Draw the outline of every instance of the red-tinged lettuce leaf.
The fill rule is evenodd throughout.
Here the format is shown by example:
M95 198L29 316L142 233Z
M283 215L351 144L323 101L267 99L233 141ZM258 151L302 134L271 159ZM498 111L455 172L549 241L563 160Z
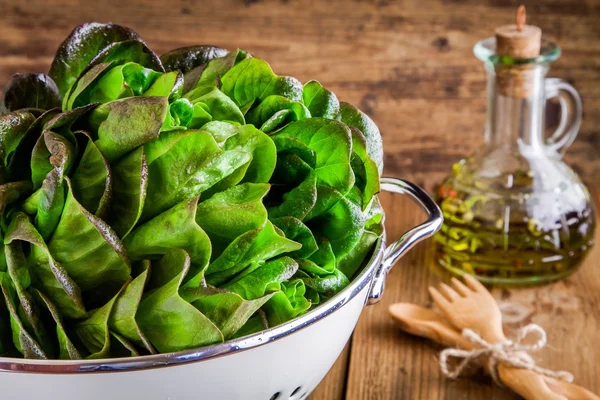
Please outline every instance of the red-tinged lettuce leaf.
M12 182L3 184L0 185L0 218L2 218L6 209L12 204L18 201L31 192L31 183L28 181L20 181L16 182Z
M218 255L236 238L246 232L262 227L267 219L267 211L261 201L270 189L268 184L260 184L246 183L238 185L216 194L199 204L196 213L196 222L209 236L213 249L213 254Z
M145 221L157 215L178 203L198 195L225 181L226 185L221 184L219 189L223 190L238 183L243 177L244 168L239 175L240 168L247 167L251 159L251 154L241 150L233 150L223 151L208 132L187 130L163 133L159 139L147 144L145 148L148 165L148 183L147 194L141 219ZM233 174L235 179L227 179Z
M225 290L212 287L199 287L182 289L181 296L199 310L215 324L221 331L225 339L229 339L235 335L245 324L254 313L260 309L272 296L272 293L252 300L247 300L235 293Z
M199 103L211 116L213 120L227 121L239 124L244 124L245 122L244 116L234 101L227 96L215 86L200 86L186 93L183 97L187 99L194 105Z
M150 69L160 72L166 72L158 56L153 51L149 49L143 41L139 38L140 37L111 43L107 46L92 59L82 74L86 72L92 67L101 63L119 63L134 62Z
M291 123L276 133L275 137L292 137L299 140L316 153L316 160L315 171L319 183L328 186L342 193L346 193L354 184L355 180L350 164L352 148L351 132L347 126L337 121L321 118L312 118Z
M90 354L85 358L90 359L101 359L111 357L111 337L109 327L109 319L114 307L117 298L120 294L117 294L105 304L101 307L90 311L86 319L77 323L74 328L74 330L78 337Z
M306 119L311 117L310 111L300 102L291 100L285 97L278 95L272 95L267 97L256 107L249 111L246 117L248 123L252 124L263 132L268 133L280 128L294 121Z
M118 292L129 279L131 270L128 256L125 248L116 234L109 225L86 210L74 197L71 182L66 178L68 189L64 209L59 222L48 244L50 252L58 262L62 264L70 276L84 292L87 301L92 305L104 304Z
M0 357L15 357L20 356L12 342L12 334L10 324L10 315L3 295L0 295ZM4 272L0 268L0 282L2 281ZM1 287L0 290L1 293Z
M189 257L183 249L172 249L160 259L152 264L152 271L162 271L162 279L153 279L157 288L145 294L139 306L136 316L136 320L143 333L157 350L162 353L178 351L200 347L206 345L222 342L224 338L218 327L195 307L182 298L179 293L182 284L190 268L191 263Z
M339 117L342 122L351 127L359 129L366 139L366 148L369 158L374 161L377 166L380 176L383 169L383 146L380 132L376 124L365 114L357 108L349 103L341 102L340 105L340 113Z
M36 286L44 292L57 307L63 316L71 318L80 318L86 315L80 288L69 276L63 266L54 259L42 238L24 213L15 213L4 237L4 243L9 244L16 240L31 243L30 253L28 257L28 267L31 273L35 278Z
M42 114L31 124L13 151L9 153L6 166L7 175L10 181L14 181L31 180L32 176L31 163L32 153L42 133L43 126L49 121L59 114L59 109L53 109Z
M15 74L4 88L2 97L0 101L0 115L6 115L17 110L26 109L49 110L61 106L61 99L58 88L52 79L48 75L39 73L33 74Z
M54 347L46 329L42 322L39 310L33 296L29 291L32 279L27 264L21 241L15 241L5 245L5 252L7 263L7 271L17 295L19 313L23 324L40 345L46 355L50 356L54 354Z
M186 93L196 86L200 76L211 60L218 58L224 57L228 54L227 50L218 47L207 45L194 46L184 47L172 50L160 56L161 61L166 71L179 71L183 74L184 80L183 89L183 93Z
M188 285L197 285L201 282L204 270L208 264L211 254L211 246L209 238L195 221L198 197L194 197L176 205L170 209L141 225L128 235L124 240L127 253L132 260L155 259L175 248L180 248L186 250L191 260L191 269L186 273ZM155 274L161 273L155 270Z
M295 78L284 76L277 76L272 70L268 63L263 60L256 58L247 58L231 68L221 79L223 92L236 102L239 107L244 110L250 106L264 100L271 95L279 95L298 102L302 101L302 84Z
M194 86L200 86L209 85L221 88L222 78L233 66L252 56L240 48L221 57L216 58L208 62L206 66L199 72L200 76L195 83ZM191 83L194 79L189 79ZM191 90L194 87L190 87Z
M71 340L64 324L60 312L47 296L37 289L33 289L34 294L39 301L49 312L56 326L56 337L58 344L58 354L56 354L55 358L67 360L79 360L83 358L80 353Z
M292 252L301 248L301 244L288 239L277 232L271 222L267 221L264 227L247 232L241 235L232 242L208 267L206 274L206 278L209 283L215 285L223 284L248 267L255 265L284 253Z
M318 82L313 80L306 83L303 88L303 102L310 112L313 117L319 117L331 119L336 119L340 111L340 104L335 94L332 92L326 89Z
M85 23L75 28L67 38L62 43L58 49L51 66L49 74L57 84L61 95L64 97L80 75L94 58L111 44L133 39L140 40L138 34L128 28L113 24L89 23Z
M21 319L18 309L18 298L15 290L7 273L0 271L0 285L4 298L4 302L9 312L10 324L13 343L17 350L23 357L31 359L47 359L48 356L34 338L27 330Z
M248 273L244 273L231 282L222 287L236 293L248 300L258 299L271 292L280 291L281 283L293 277L298 269L298 263L293 259L287 256L283 256L260 265Z
M168 110L168 99L164 97L132 97L98 106L91 114L89 120L91 131L96 131L98 137L96 144L98 148L111 164L131 151L159 137L160 130Z
M119 237L124 238L131 232L141 216L144 205L148 183L148 167L143 145L124 157L111 167L113 178L113 199L107 221L119 236Z
M46 174L41 186L24 204L24 210L29 214L35 216L35 226L45 241L49 239L58 224L65 202L65 187L64 178L70 172L77 154L77 149L70 140L51 131L45 131L38 141L34 150L37 158L32 158L32 170L36 176L41 174L47 167L45 163L47 159L52 169ZM40 161L34 164L34 160ZM46 152L48 155L45 159Z
M7 170L13 156L22 140L24 139L28 130L36 120L36 116L29 111L21 110L8 115L0 116L0 183L10 182L12 180Z
M72 175L71 180L73 191L75 197L83 207L91 213L102 219L106 219L111 203L113 189L111 168L108 162L91 139L86 133L82 132L79 134L88 142L77 167Z
M109 327L113 333L120 336L116 338L124 345L128 344L121 339L121 337L145 349L148 353L153 354L156 352L149 341L142 332L135 319L136 314L148 279L149 271L149 261L144 271L134 279L127 284L117 299L109 319Z

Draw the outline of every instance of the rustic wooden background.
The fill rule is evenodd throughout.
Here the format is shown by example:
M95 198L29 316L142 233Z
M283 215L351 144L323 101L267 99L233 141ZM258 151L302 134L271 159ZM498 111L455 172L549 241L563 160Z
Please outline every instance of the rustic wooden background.
M57 0L0 0L0 83L5 83L14 72L46 72L58 45L74 26L86 21L112 22L127 25L138 31L153 49L160 53L176 47L197 44L213 44L232 49L240 47L268 60L277 73L295 76L302 80L317 79L347 101L357 104L377 122L384 136L386 172L409 178L429 188L447 172L452 163L475 148L482 140L485 118L485 75L481 62L472 55L472 47L480 39L491 35L495 26L513 22L516 7L521 1L497 0L403 0L336 0L107 0L97 1ZM587 180L600 178L600 0L527 0L529 22L540 26L547 37L559 41L564 55L552 66L551 75L566 79L577 87L584 99L585 119L579 138L568 153L568 158Z
M176 47L197 44L213 44L232 49L240 47L268 60L277 73L295 76L302 80L316 79L334 91L341 99L357 104L376 121L384 135L386 174L407 177L430 190L447 172L451 164L481 143L485 121L485 74L481 64L472 54L472 46L480 39L492 35L494 27L512 22L517 4L526 4L530 23L541 26L545 36L559 42L564 54L552 67L550 74L567 80L576 86L584 99L584 122L579 136L566 158L593 188L600 183L600 0L482 0L355 0L210 0L107 0L97 1L56 0L0 1L0 86L15 72L46 72L59 43L75 25L88 21L112 22L127 25L138 31L158 54ZM438 278L421 264L428 262L426 244L420 246L392 273L392 284L382 305L366 310L352 342L334 369L312 398L316 400L358 399L508 398L501 389L492 389L488 381L472 384L466 381L447 382L436 369L435 353L427 342L401 335L389 322L384 306L393 301L427 302L426 286ZM568 280L535 292L519 292L516 296L546 312L541 320L547 328L553 321L569 328L553 329L551 339L567 342L575 360L583 356L583 364L569 359L563 351L547 357L553 367L573 367L581 382L598 392L598 369L584 367L600 363L598 350L580 354L583 345L593 349L600 347L597 334L600 329L600 265L596 261ZM387 199L386 203L399 218L390 220L389 230L394 234L418 220L415 211ZM600 260L598 248L589 259ZM554 290L567 297L551 297Z

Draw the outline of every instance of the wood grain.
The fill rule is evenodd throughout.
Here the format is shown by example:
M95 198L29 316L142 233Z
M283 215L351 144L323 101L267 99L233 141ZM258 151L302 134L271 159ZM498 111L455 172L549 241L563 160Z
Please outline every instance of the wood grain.
M177 47L196 44L213 44L232 49L238 46L268 60L277 73L293 75L304 81L315 78L337 93L341 99L357 104L377 122L384 137L386 174L405 177L431 190L455 162L481 144L485 122L485 74L481 63L472 54L472 46L479 40L493 34L493 27L512 22L517 4L524 3L528 10L528 22L542 27L544 35L559 42L564 55L552 65L550 75L566 79L577 87L584 99L584 120L579 137L567 154L567 161L594 187L597 201L600 197L600 3L596 0L268 0L106 0L102 2L78 0L31 0L27 2L0 0L0 85L17 72L46 72L58 45L75 25L88 21L112 22L130 26L139 33L158 54ZM402 300L428 305L427 286L447 278L432 267L430 243L423 243L410 252L392 271L382 303L365 309L352 341L311 400L462 399L513 399L512 395L487 381L447 380L439 374L437 351L429 342L402 334L387 315L387 305ZM600 246L596 247L581 271L561 282L536 289L497 291L498 298L518 302L532 310L528 319L547 328L552 346L539 356L543 366L572 370L580 384L600 392L600 351L597 333L600 329ZM421 218L409 202L384 196L390 240Z
M160 53L176 47L197 44L214 44L229 48L241 47L269 60L276 72L295 76L302 80L317 79L337 93L341 99L358 104L375 119L383 133L386 152L386 173L399 174L431 189L456 160L472 151L482 141L485 122L485 75L482 63L472 55L472 47L478 40L492 35L494 27L513 21L517 2L506 0L403 0L171 0L167 2L156 0L105 0L100 7L96 1L60 0L31 0L26 3L1 0L0 31L0 83L6 82L14 72L47 71L56 47L74 26L85 21L111 21L129 26L138 31L153 49ZM574 83L583 96L585 117L580 136L568 153L568 158L587 180L600 178L600 0L527 0L528 22L541 26L545 36L557 40L563 49L563 56L552 65L551 74Z

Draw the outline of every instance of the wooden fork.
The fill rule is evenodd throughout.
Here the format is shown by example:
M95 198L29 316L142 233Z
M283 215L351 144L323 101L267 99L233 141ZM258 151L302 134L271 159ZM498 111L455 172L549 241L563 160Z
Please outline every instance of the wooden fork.
M456 278L452 279L453 288L442 283L439 291L429 286L429 291L436 304L451 324L460 332L466 329L470 329L477 333L486 341L492 343L507 341L502 326L502 314L495 300L491 294L479 281L468 275L464 275L465 285ZM511 367L499 362L498 371L501 381L525 398L535 400L550 399L554 400L565 399L589 399L600 400L597 396L581 387L544 376L532 371Z

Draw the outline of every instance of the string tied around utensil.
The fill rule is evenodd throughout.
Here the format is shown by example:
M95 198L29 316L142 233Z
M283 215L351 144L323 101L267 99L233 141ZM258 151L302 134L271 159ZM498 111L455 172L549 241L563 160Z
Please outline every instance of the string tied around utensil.
M457 348L449 348L442 351L440 355L440 367L444 375L450 378L457 378L470 363L484 357L488 359L488 369L493 379L498 385L503 386L497 371L498 363L503 363L510 366L530 370L542 375L563 380L570 383L574 381L573 375L566 371L555 371L537 366L535 360L527 353L538 351L546 345L547 339L546 332L538 324L530 324L520 329L514 342L510 340L494 343L486 342L479 334L470 329L464 329L461 334L479 347L473 350L465 350ZM522 344L523 340L531 334L537 335L538 340L532 344ZM454 368L450 368L449 363L450 358L462 359Z

